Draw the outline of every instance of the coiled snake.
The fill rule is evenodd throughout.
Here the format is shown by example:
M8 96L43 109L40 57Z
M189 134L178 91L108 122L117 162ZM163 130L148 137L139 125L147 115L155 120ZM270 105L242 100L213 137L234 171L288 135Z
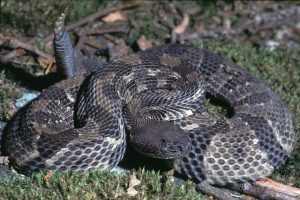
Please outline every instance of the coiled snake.
M44 169L57 171L98 169L102 170L109 169L118 164L123 157L126 146L126 128L129 133L129 142L138 151L149 156L173 160L172 164L176 171L199 181L206 179L211 183L220 184L243 182L266 176L285 162L293 147L295 134L290 115L284 102L262 82L236 64L208 51L183 45L172 44L157 46L144 51L132 54L101 65L90 61L85 62L85 67L92 70L80 71L74 63L71 44L63 25L64 15L62 15L56 26L55 48L57 63L69 78L58 83L43 91L39 97L18 113L8 127L5 139L5 148L14 166L21 171L29 173L39 169ZM234 113L230 119L215 119L203 105L205 93L221 98L229 103Z

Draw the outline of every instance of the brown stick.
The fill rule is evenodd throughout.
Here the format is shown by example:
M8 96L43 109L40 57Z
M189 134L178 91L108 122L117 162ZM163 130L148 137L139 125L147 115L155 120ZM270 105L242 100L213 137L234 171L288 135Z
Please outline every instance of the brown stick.
M100 44L96 44L98 43L96 42L90 38L88 36L85 41L85 44L96 49L102 49L103 48Z
M106 15L112 12L114 12L120 10L131 8L137 6L142 2L140 1L133 1L135 2L125 4L117 5L113 5L103 10L101 10L80 20L75 22L71 24L66 26L66 30L69 31L73 29L81 26L89 22L93 21L98 18ZM46 43L54 38L53 34L51 34L42 40L44 41L42 42Z
M14 49L14 50L7 54L2 56L0 56L0 60L2 63L6 63L10 60L15 57L21 56L25 54L25 50L35 53L36 54L47 59L54 61L53 57L50 55L38 49L28 42L28 43L23 42L17 39L11 39L9 42L9 46ZM24 50L22 50L23 48Z
M91 15L84 18L67 26L66 27L67 32L68 31L92 21L93 21L97 18L104 16L112 12L119 10L127 9L132 7L137 6L142 2L140 1L133 1L135 2L124 4L118 5L114 5L103 10L101 10ZM16 39L12 39L10 42L12 48L16 49L5 55L0 57L0 61L4 63L8 62L10 59L20 54L20 50L18 50L15 48L20 48L33 52L38 55L51 60L53 59L52 56L45 53L36 48L32 45L35 41L35 37L27 43L22 42ZM49 41L53 39L53 34L51 34L44 39L43 38L43 43L47 43Z
M12 39L10 42L11 47L14 48L19 48L26 49L24 50L30 51L38 55L48 59L51 60L53 59L51 55L47 54L42 51L41 51L32 45L21 41L17 39Z
M82 29L81 29L79 33L79 40L75 47L74 48L74 52L75 56L78 55L79 55L79 53L83 46L86 38L86 31Z
M24 50L20 49L16 49L8 53L3 56L0 56L0 60L2 63L6 63L13 58L21 56L25 54L26 52Z
M272 180L268 178L263 178L251 184L244 184L236 186L233 186L233 189L242 193L253 196L257 198L264 199L288 200L299 200L300 198L300 189L282 184Z
M211 185L206 181L203 181L197 185L197 189L201 192L208 195L212 195L215 198L219 200L244 200L245 198L240 194L235 194L234 191L229 190L224 188L215 187Z
M187 33L182 35L181 38L183 40L193 40L203 38L215 38L219 37L222 33L222 30L218 29L214 29L216 30L211 30L195 33Z
M98 29L89 31L87 34L88 35L101 35L111 33L123 33L127 32L126 27L122 26L114 28L113 28L101 30L100 28L100 30Z
M237 199L241 200L248 199L246 195L248 195L260 199L264 199L287 200L300 200L300 189L282 184L268 178L263 178L253 183L247 183L236 185L229 186L230 190L223 188L215 187L211 185L205 181L202 182L197 185L197 189L206 194L214 196L214 198L221 200L237 200ZM239 193L233 192L235 191L239 192ZM240 193L244 194L245 195L238 194Z

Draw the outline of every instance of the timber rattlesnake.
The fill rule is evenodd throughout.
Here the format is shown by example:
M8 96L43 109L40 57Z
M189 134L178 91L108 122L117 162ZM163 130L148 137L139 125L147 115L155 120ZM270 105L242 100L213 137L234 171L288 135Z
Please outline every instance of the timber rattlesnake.
M46 169L63 171L68 170L108 169L118 164L124 155L126 143L125 126L130 130L130 141L137 150L154 157L172 158L175 170L199 181L206 179L211 183L224 184L253 180L270 174L276 168L283 164L292 150L295 135L291 117L284 102L262 82L235 64L205 50L174 44L157 46L98 66L92 72L77 74L78 70L68 70L74 66L70 43L62 23L58 23L56 31L56 40L65 40L61 43L56 41L57 63L66 67L65 74L71 78L62 81L43 91L39 97L18 113L8 127L5 139L5 148L14 166L23 171L30 172L39 169ZM217 120L209 114L203 105L204 92L222 98L230 104L234 113L231 118L224 120Z

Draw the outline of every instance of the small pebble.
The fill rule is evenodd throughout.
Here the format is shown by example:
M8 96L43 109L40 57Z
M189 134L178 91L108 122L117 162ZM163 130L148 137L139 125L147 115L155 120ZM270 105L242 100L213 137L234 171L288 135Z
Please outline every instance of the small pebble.
M27 92L22 94L21 98L17 99L15 103L16 108L19 109L26 105L29 102L36 98L40 93L38 92Z
M115 167L112 169L111 168L111 172L115 172L120 175L129 175L130 174L130 170L122 168L122 167L117 166Z

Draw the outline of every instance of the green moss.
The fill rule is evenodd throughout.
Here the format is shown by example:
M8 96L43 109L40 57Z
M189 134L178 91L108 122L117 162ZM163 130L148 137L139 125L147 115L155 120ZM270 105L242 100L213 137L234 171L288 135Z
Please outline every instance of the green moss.
M165 36L170 31L167 29L162 27L164 26L158 27L154 25L159 21L160 17L153 13L145 15L143 13L145 12L142 10L138 10L139 9L138 7L137 11L138 14L134 13L129 13L128 18L128 25L131 29L135 30L130 32L130 34L126 40L129 45L134 45L140 36L144 35L146 39L150 40L163 39L162 36Z
M289 107L293 117L297 134L298 135L300 128L300 106L299 102L300 92L300 67L299 52L289 49L281 47L272 51L268 49L259 49L247 44L238 44L234 42L225 40L219 41L214 40L199 43L195 46L208 49L235 61L255 75L266 82L276 93L282 97ZM90 199L110 199L114 198L127 199L126 190L128 186L128 176L118 176L112 173L105 173L91 172L89 173L57 173L48 181L43 181L44 173L38 173L31 177L23 180L19 178L0 183L0 199L77 199L81 198ZM1 20L0 31L3 32L6 28L11 26L20 30L22 34L29 36L36 36L37 32L42 37L52 32L53 27L53 23L68 0L43 1L43 2L32 0L27 1L23 0L4 0L1 4ZM191 182L186 182L180 187L175 185L170 174L163 174L155 173L151 171L139 170L136 176L143 182L135 188L139 194L133 199L201 199L204 197L195 191L194 186ZM140 35L144 35L149 39L161 38L167 31L153 28L154 16L147 15L139 20L143 21L140 28L136 22L140 16L129 15L128 23L132 24L134 34L129 38L125 38L129 44L134 44ZM300 187L300 143L298 141L291 157L287 164L273 174L273 178L286 182L291 182L296 186ZM93 13L104 6L108 1L90 0L87 5L84 1L76 0L72 5L67 21L73 21L89 14ZM11 87L1 87L0 92L0 121L9 108L9 99L17 97L16 90ZM213 3L200 2L206 8L202 10L204 16L212 15L216 10ZM226 109L221 105L211 106L211 111L218 117L223 117L226 113ZM0 72L0 81L6 82L4 71ZM44 49L43 44L39 48Z
M89 0L89 4L85 1L77 0L71 1L71 5L69 0L38 1L34 0L4 0L1 3L1 11L0 32L3 32L6 28L11 27L18 29L23 34L29 36L36 36L37 32L41 36L45 36L52 32L53 28L54 19L57 19L63 9L65 5L70 5L69 13L67 17L67 22L77 20L88 15L93 13L102 8L108 4L109 0Z
M164 199L203 199L203 196L195 191L194 185L189 182L184 183L182 186L176 186L170 174L162 175L156 172L142 170L138 170L136 174L137 177L142 183L134 187L137 192L137 196L129 198L127 192L129 180L129 176L121 176L114 173L103 172L69 173L57 173L47 181L44 179L45 175L44 173L36 173L29 178L22 179L20 178L15 178L11 180L0 183L0 197L4 199ZM9 190L6 188L14 188L13 190ZM165 179L165 182L160 180Z
M228 41L208 41L196 44L196 46L208 49L230 59L235 61L255 75L266 82L275 92L281 96L288 105L293 117L297 134L299 133L300 125L300 118L299 114L300 106L299 102L300 90L300 74L298 52L284 48L280 48L273 51L266 49L258 49L250 45L244 44L238 44ZM43 181L44 173L38 173L31 177L23 180L17 178L0 184L0 196L5 198L16 199L43 199L47 198L58 199L76 199L80 198L91 199L111 199L116 198L121 199L125 199L129 198L126 193L129 179L128 176L121 176L111 173L90 172L88 173L57 173L48 181ZM181 186L176 186L172 179L172 174L168 173L162 175L156 172L142 170L137 171L137 178L141 180L141 184L135 187L139 194L132 199L203 199L204 197L195 191L194 184L188 181ZM299 142L298 142L290 160L280 169L273 174L273 178L286 182L288 181L299 187L300 183L297 179L300 177L300 159ZM218 107L214 112L224 114L224 108ZM12 191L8 188L14 188Z
M7 83L7 79L6 78L4 70L0 71L0 110L0 119L1 121L5 120L10 117L12 108L10 104L9 100L17 97L18 95L17 91L12 86L12 85Z
M195 0L196 3L202 7L200 8L203 8L201 12L201 14L202 14L206 16L212 16L216 14L217 10L217 4L216 6L217 1L209 1L199 0Z

